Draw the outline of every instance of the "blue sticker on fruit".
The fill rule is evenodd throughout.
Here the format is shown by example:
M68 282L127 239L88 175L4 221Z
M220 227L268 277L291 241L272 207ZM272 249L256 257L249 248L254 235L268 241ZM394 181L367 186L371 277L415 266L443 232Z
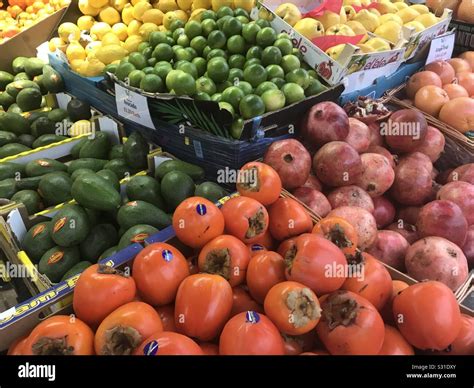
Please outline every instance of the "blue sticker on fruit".
M172 260L173 256L172 252L168 250L167 251L166 249L162 251L162 256L165 261L170 262Z
M158 352L159 345L158 341L154 340L146 344L143 350L144 355L153 356Z
M258 313L253 311L247 311L246 314L246 322L254 324L259 322L260 318Z
M196 208L197 213L202 216L206 214L207 212L207 210L206 205L202 204L198 204Z
M254 251L262 251L266 249L262 246L263 245L258 244L254 244L251 246L251 250Z

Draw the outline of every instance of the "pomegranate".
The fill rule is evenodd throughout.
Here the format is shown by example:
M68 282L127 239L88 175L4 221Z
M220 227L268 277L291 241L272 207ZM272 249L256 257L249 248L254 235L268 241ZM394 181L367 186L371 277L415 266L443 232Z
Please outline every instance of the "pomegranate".
M467 221L469 225L474 225L474 185L466 182L460 181L455 181L445 185L438 191L437 195L437 199L450 201L458 205Z
M368 126L364 123L354 118L349 118L350 127L348 136L346 137L345 141L353 147L356 151L360 153L365 152L369 148L370 142L370 131Z
M410 245L406 239L399 233L389 230L380 230L377 234L377 238L374 244L367 252L384 263L398 270L403 271L405 266L405 255Z
M381 136L380 123L378 122L373 122L369 124L368 123L369 132L370 146L384 146L384 140L382 134Z
M322 184L316 176L311 173L306 181L303 185L302 187L309 187L315 189L322 192L323 186Z
M307 206L313 210L319 217L324 217L330 212L332 208L330 203L324 194L317 190L313 188L303 186L293 191L293 195Z
M394 154L393 156L388 149L384 147L375 145L371 145L367 151L367 153L373 153L381 155L387 158L387 159L392 167L393 169L396 166Z
M377 224L377 227L380 229L385 227L392 223L395 217L396 210L394 206L390 200L383 196L379 196L372 199L374 204L374 210L373 214Z
M469 266L474 266L474 225L468 228L467 236L466 237L466 241L462 249L467 259Z
M388 121L382 129L382 134L385 134L385 139L391 150L403 153L413 151L416 147L422 143L427 131L428 124L424 116L421 112L410 109L402 109L393 113Z
M360 187L351 185L338 188L329 193L327 198L332 208L336 208L344 206L351 206L360 207L372 213L373 213L374 209L374 204L370 195Z
M413 150L416 152L420 152L426 155L430 158L431 162L434 163L438 160L441 154L444 150L445 144L445 138L443 134L436 127L428 126L426 135L422 142Z

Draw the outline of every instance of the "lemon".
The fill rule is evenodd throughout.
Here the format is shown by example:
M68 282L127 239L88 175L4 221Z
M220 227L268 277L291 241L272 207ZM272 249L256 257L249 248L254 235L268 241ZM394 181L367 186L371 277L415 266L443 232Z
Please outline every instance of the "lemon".
M128 0L110 0L109 4L113 7L118 11L121 12L126 5L128 4Z
M61 38L57 37L55 37L50 40L48 44L49 49L53 52L57 49L61 49L60 50L65 52L67 45Z
M138 46L143 40L141 36L139 35L132 35L134 36L129 36L123 44L123 48L124 48L129 52L133 52L138 51Z
M138 35L139 33L139 29L142 25L142 23L140 21L136 20L132 20L129 24L127 29L127 33L129 37L133 35Z
M99 9L106 6L108 4L108 0L88 0L89 5L95 8L99 8Z
M120 45L121 40L112 32L108 32L102 37L101 42L102 46L113 45Z
M180 9L184 11L188 11L192 9L191 8L193 4L193 0L177 0L177 4Z
M82 14L90 16L96 16L98 15L100 11L100 7L98 8L96 8L92 6L89 4L89 0L79 0L78 3L79 10L83 13Z
M85 61L81 59L78 59L70 61L70 66L71 70L75 72L79 72L80 69L82 65Z
M127 25L123 23L117 23L112 26L112 32L117 35L117 36L121 41L125 41L128 36L127 29Z
M157 4L157 8L163 12L166 13L172 11L178 10L178 5L177 5L175 0L159 0Z
M88 43L85 48L85 51L88 57L91 53L95 53L95 52L98 48L102 46L102 43L99 41L94 41L89 43Z
M203 8L199 8L201 9L195 9L191 14L189 18L190 21L196 21L201 22L202 13L207 10Z
M88 120L79 120L72 125L69 131L70 136L73 137L89 133L91 132L91 122ZM90 65L85 61L83 61L78 72L84 75L83 70L87 70L87 67Z
M213 0L211 1L212 9L215 12L217 12L220 8L225 7L233 7L233 0Z
M159 25L161 26L158 26L158 31L162 32L166 32L167 30L163 25Z
M74 61L72 60L80 59L84 60L86 58L86 54L85 50L80 43L76 42L71 42L73 43L70 43L66 50L66 55L69 61Z
M84 15L77 19L77 28L78 26L81 31L89 31L94 24L95 23L95 19L91 16L87 15Z
M144 13L149 10L153 8L153 6L149 3L146 1L139 1L133 8L133 17L138 20L142 20L143 16Z
M168 12L164 15L163 22L164 27L168 30L170 30L171 23L178 18L174 11L169 11L171 12Z
M87 77L94 77L98 76L102 74L105 68L105 64L95 58L93 58L84 62L80 69L80 74ZM77 126L77 130L83 133L91 133L90 123L88 127L85 123L83 125ZM71 129L71 136L75 136L72 133L72 126ZM73 126L78 123L77 121ZM76 130L76 128L73 129Z
M143 1L149 1L147 0L131 0L131 4L134 6L140 2Z
M129 52L119 44L112 45L102 46L98 48L95 52L96 58L106 65L111 63L116 60L120 60L124 58Z
M191 10L193 11L197 9L201 9L202 8L207 10L211 8L211 0L194 0L192 6Z
M248 12L252 12L251 11L256 5L256 4L255 0L233 0L234 9L235 8L240 8L244 9Z
M108 6L101 10L99 17L100 20L110 25L111 26L116 23L119 23L121 20L120 13L114 8L110 6Z
M187 22L189 17L188 15L185 11L181 10L176 10L174 12L178 19L182 20L185 24Z
M155 31L158 31L158 27L156 24L152 23L144 23L139 29L139 34L143 39L143 40L147 41L150 34Z
M158 9L154 8L150 9L144 13L142 19L143 23L153 23L157 25L157 26L161 26L163 23L163 19L165 15L165 14Z
M103 36L109 32L111 32L111 26L108 24L104 22L98 22L91 27L90 33L92 38L96 40L101 40Z
M133 13L134 7L129 4L127 4L122 11L122 19L123 23L127 25L132 21L134 20Z
M61 39L66 42L76 41L80 39L80 29L75 24L68 22L64 23L62 23L58 28L58 34Z

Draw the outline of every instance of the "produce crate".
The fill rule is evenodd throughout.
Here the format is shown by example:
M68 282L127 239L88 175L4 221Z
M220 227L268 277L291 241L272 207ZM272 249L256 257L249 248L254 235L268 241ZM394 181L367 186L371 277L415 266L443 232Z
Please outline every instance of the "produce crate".
M452 20L450 26L452 28L456 28L455 49L455 55L459 55L466 51L474 51L474 25L469 23L457 20Z

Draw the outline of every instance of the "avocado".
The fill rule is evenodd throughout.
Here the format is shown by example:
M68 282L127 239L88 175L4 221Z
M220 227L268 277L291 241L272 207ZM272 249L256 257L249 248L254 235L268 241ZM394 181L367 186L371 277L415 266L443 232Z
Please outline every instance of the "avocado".
M17 74L25 71L25 63L28 59L27 57L19 56L21 57L16 57L12 62L12 67L14 74Z
M80 175L88 173L95 174L96 172L90 169L85 168L81 168L76 170L70 175L70 176L73 182L77 179Z
M39 272L47 276L51 282L56 283L60 282L65 273L75 265L80 262L80 252L78 247L64 247L56 246L47 251L41 258L38 267Z
M68 118L68 114L66 110L60 108L56 108L48 112L47 118L51 121L57 123L57 122L61 122L66 119Z
M28 147L31 148L33 148L33 144L35 140L35 137L29 134L23 134L18 137L18 143Z
M69 138L62 136L58 136L54 134L44 134L39 137L35 140L33 144L33 148L37 148L45 146L51 144L60 142Z
M10 95L6 92L0 92L0 106L6 111L11 105L15 103L15 98Z
M20 108L15 102L14 104L10 105L10 106L7 111L9 113L22 114L23 112Z
M15 179L11 178L6 178L8 179L1 180L0 183L0 198L4 198L9 199L16 193L18 189L17 182Z
M191 177L193 180L198 181L203 179L205 174L203 169L199 166L193 164L178 160L167 160L162 163L156 168L155 173L155 177L161 179L168 173L172 171L179 171L184 173Z
M67 173L63 172L54 172L43 175L38 187L38 190L40 194L44 199L48 206L55 205L71 200L72 198L71 192L72 180Z
M27 176L32 177L40 176L49 173L57 171L67 171L67 166L60 162L52 159L46 158L42 158L40 159L34 160L27 163L25 168Z
M23 152L32 150L30 148L18 143L10 143L0 147L0 159L7 158L5 157L16 155Z
M147 142L139 132L135 131L130 135L126 141L123 146L123 157L128 166L138 170L145 170L148 166L148 161L147 159L150 148Z
M72 267L65 273L61 279L61 281L64 281L77 275L81 273L86 269L92 265L93 264L87 261L80 261Z
M38 75L33 78L33 81L39 86L41 94L44 95L48 93L44 85L43 79L43 75Z
M69 247L80 244L86 238L90 231L90 226L87 214L81 206L77 205L66 205L58 211L51 221L51 236L53 240L58 246Z
M81 139L75 143L70 152L71 156L75 159L79 159L80 151L83 146L86 143L87 139L85 138L83 138Z
M215 203L220 199L228 195L227 191L217 184L213 182L204 182L197 186L194 195L196 196L205 198L214 203Z
M16 135L14 133L6 131L1 131L0 129L0 147L5 145L8 144L13 143L18 141L18 139Z
M79 154L79 158L88 158L107 159L111 145L108 136L105 132L98 131L94 134L93 138L88 139L81 148Z
M107 249L103 252L101 254L99 257L98 261L108 258L114 255L118 250L118 244Z
M25 173L25 166L20 164L8 162L3 162L5 163L0 163L0 181L9 178L13 178L20 179Z
M86 238L80 245L81 258L88 261L92 262L96 262L101 254L107 249L114 246L118 243L118 236L116 228L110 224L99 224L94 226L91 230L89 234Z
M23 89L33 88L38 90L39 92L40 88L34 81L26 80L18 80L20 81L15 81L7 85L5 91L9 94L14 98L16 99L20 91L25 90Z
M53 68L49 65L44 65L42 71L42 77L43 75L42 81L45 88L49 93L58 93L64 91L65 87L64 86L64 82L62 76Z
M108 161L106 160L91 158L83 158L75 160L74 160L69 163L68 168L68 174L72 174L75 170L84 168L93 170L95 172L105 168L106 164L108 164Z
M20 115L20 114L8 112L0 116L0 130L11 132L18 136L22 134L30 134L30 126L27 119Z
M191 177L184 173L180 171L171 171L165 175L161 181L161 194L164 199L166 204L169 208L173 210L182 202L187 198L192 197L195 191L195 186L194 182Z
M16 182L16 188L19 190L37 190L41 179L41 175L36 177L22 178Z
M81 120L88 120L92 117L90 104L87 103L73 97L69 102L67 106L67 110L70 120L74 122Z
M34 263L38 263L38 262L44 254L47 251L55 246L55 244L50 235L50 222L42 222L35 225L27 231L21 243L22 249L26 252L28 256Z
M134 225L145 224L153 226L159 229L163 229L171 224L171 217L156 206L143 201L137 200L135 201L131 201L120 207L120 208L117 214L117 221L123 229L128 229Z
M25 73L27 72L20 72L14 76L14 81L27 80L31 80L31 78Z
M107 169L112 171L116 174L119 179L120 180L124 178L126 176L132 176L135 170L128 166L124 159L113 159L106 163L103 169Z
M25 72L29 75L27 76L33 77L42 74L44 65L45 65L45 62L39 58L38 58L32 57L34 58L29 58L24 62L24 66Z
M138 175L133 177L127 182L126 189L126 193L129 200L141 200L152 204L156 206L161 209L165 209L165 204L161 194L160 184L154 178L147 176L142 176Z
M118 178L114 172L110 170L104 169L99 171L98 170L97 174L106 180L119 192L120 192L120 183Z
M22 190L17 192L11 197L11 201L19 203L23 203L27 210L29 215L31 216L35 214L41 210L41 198L37 192L33 190Z
M110 151L109 152L108 158L109 160L116 159L123 159L123 144L116 144L118 145L113 145Z
M50 120L45 116L39 116L31 125L31 134L36 137L40 137L41 135L50 134L56 134L56 123Z
M33 88L28 88L20 91L15 99L17 104L23 112L26 112L38 109L41 107L42 97L40 90Z
M114 211L121 205L121 196L113 186L107 180L96 174L82 174L73 183L71 191L73 198L81 205L88 208L101 211Z
M145 239L159 232L158 229L150 225L139 224L133 226L126 230L120 239L118 246L118 250L121 250L132 244L137 243L143 243Z
M11 74L5 71L0 71L0 91L4 91L7 85L12 82L14 81L14 76Z

